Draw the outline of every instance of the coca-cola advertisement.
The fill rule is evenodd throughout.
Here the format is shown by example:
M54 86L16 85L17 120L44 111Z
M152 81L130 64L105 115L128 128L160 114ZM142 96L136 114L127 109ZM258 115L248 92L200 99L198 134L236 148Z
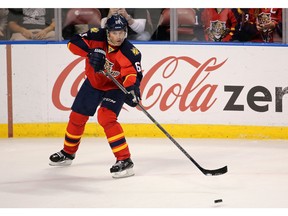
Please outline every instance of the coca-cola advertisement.
M285 57L287 49L283 47L278 47L210 45L179 45L135 44L142 54L142 67L144 76L140 87L142 95L141 105L161 123L176 124L204 124L239 125L258 125L287 126L288 102L288 86L287 61ZM70 53L65 44L32 45L12 45L13 113L15 123L51 122L66 122L70 112L70 107L85 77L84 70L84 58ZM133 108L125 105L118 119L124 123L152 123L137 107ZM1 104L7 104L6 89L6 79L1 79L1 93L0 98ZM7 122L6 107L1 114L1 123ZM7 77L5 66L1 73L1 77ZM1 53L5 53L5 50L1 48ZM96 121L96 118L91 118L91 121Z

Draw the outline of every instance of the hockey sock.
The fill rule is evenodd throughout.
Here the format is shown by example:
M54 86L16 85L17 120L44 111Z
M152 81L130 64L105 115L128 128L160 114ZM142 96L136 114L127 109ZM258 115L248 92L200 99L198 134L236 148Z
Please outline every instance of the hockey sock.
M70 115L69 121L66 130L64 143L64 147L63 149L66 153L71 154L75 154L78 149L85 127L86 123L88 120L89 116L85 116L76 112L72 111Z
M113 153L115 156L117 160L122 160L126 159L130 157L130 153L128 145L126 142L125 136L123 130L121 126L117 121L117 117L115 113L110 110L106 108L101 107L98 111L98 120L99 124L103 127L105 133L109 144L111 148Z

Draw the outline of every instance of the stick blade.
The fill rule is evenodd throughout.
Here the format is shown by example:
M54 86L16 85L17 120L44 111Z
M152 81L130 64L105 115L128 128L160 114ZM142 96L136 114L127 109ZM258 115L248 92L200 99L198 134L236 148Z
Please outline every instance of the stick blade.
M226 166L223 167L218 169L212 170L203 169L203 168L201 169L202 173L206 175L207 176L214 176L221 175L227 173L228 169L228 167Z

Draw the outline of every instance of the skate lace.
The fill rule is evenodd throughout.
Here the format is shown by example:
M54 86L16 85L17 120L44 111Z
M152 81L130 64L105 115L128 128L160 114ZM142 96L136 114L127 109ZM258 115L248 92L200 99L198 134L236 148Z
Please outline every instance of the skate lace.
M64 157L65 159L65 157L61 151L56 153L60 158Z
M118 161L114 164L114 168L116 166L122 167L124 165L124 161Z

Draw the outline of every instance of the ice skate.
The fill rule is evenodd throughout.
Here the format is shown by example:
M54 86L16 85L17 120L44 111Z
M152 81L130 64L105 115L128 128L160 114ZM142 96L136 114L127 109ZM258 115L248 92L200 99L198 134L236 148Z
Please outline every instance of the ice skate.
M67 153L62 150L58 152L53 154L50 156L50 160L49 165L54 166L68 166L72 164L72 160L75 158L75 154L71 155Z
M122 160L118 160L110 169L110 173L111 173L113 178L122 178L132 176L134 175L133 167L134 165L131 159L129 157L128 159Z

